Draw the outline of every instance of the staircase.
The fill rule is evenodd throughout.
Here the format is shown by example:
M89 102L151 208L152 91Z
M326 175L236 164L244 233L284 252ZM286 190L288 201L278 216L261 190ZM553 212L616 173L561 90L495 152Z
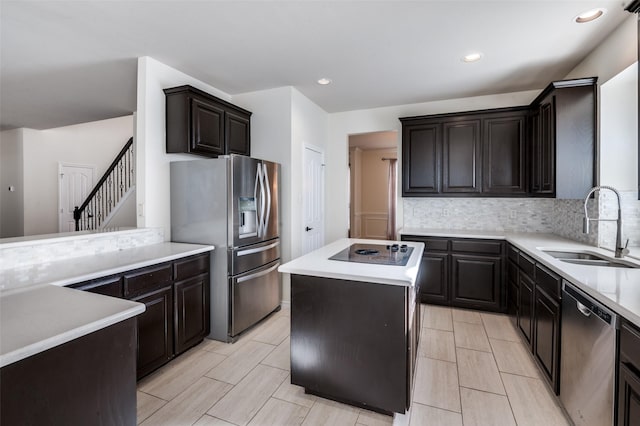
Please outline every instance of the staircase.
M104 227L123 204L135 191L134 165L133 138L130 138L116 157L100 180L87 197L80 207L76 206L74 210L75 231L88 230L96 230Z

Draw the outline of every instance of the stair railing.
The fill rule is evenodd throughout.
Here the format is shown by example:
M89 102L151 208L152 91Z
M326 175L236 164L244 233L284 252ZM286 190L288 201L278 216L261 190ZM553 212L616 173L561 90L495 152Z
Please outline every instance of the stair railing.
M85 230L92 230L99 229L105 219L131 187L135 184L134 175L134 165L133 138L130 138L116 157L107 170L80 207L76 206L73 213L76 231Z

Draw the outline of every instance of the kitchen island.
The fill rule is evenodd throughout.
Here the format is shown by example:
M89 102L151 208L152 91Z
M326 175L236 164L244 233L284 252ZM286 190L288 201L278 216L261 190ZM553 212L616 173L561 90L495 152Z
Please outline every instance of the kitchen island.
M393 241L342 239L296 259L280 267L278 271L291 274L291 382L302 387L309 393L385 413L405 413L409 407L420 325L420 311L416 296L416 282L423 250L423 243L397 243ZM361 254L349 250L354 244Z

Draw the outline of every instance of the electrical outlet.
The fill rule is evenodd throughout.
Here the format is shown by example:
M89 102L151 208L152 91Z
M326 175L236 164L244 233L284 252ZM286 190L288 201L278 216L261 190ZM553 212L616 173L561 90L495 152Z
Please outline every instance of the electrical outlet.
M509 214L509 218L514 220L517 219L517 211L515 210L510 210Z
M447 209L443 209L442 212L442 216L445 217L449 217L449 210Z

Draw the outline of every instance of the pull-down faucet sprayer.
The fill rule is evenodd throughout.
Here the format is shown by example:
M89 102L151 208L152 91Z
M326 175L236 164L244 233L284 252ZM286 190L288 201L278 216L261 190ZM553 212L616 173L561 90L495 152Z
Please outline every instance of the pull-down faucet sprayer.
M621 201L619 192L614 188L610 186L605 186L603 185L594 187L589 191L585 198L584 203L583 233L588 234L590 227L590 221L617 221L617 228L615 248L615 258L621 258L630 252L627 248L629 240L627 239L625 246L622 246L622 224ZM616 194L618 206L618 215L617 219L608 219L590 218L588 217L587 204L589 198L593 192L604 189L610 190Z

